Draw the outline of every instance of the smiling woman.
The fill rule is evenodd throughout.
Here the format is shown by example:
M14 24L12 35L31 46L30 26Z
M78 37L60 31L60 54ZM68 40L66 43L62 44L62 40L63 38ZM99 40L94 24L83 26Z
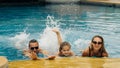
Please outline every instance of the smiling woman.
M104 46L104 40L102 36L97 35L93 37L91 41L91 43L89 47L83 51L82 56L85 57L85 56L88 57L108 57L108 54Z

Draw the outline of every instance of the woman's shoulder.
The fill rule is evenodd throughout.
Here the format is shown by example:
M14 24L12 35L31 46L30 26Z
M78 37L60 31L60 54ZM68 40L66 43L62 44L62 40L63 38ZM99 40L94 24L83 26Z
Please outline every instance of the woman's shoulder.
M88 53L89 51L89 47L83 50L84 53Z
M89 54L89 48L85 48L87 49L83 50L82 55L83 56L88 56Z

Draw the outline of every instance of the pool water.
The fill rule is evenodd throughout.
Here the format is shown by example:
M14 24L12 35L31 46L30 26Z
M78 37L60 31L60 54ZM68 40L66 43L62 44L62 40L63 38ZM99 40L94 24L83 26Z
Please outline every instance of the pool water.
M107 7L100 7L96 6L82 5L74 4L70 3L72 4L60 4L58 5L54 4L41 6L35 5L37 6L14 6L4 7L0 7L0 56L5 56L7 57L9 61L18 60L26 60L26 57L23 56L22 51L25 49L27 49L27 47L29 40L33 39L33 38L38 40L40 43L40 47L45 50L47 50L51 52L51 54L55 54L56 51L57 53L57 39L55 33L54 33L50 30L55 27L59 29L60 30L64 41L68 41L70 42L72 46L72 50L74 51L76 55L81 56L81 50L83 50L88 46L91 39L94 35L100 35L104 37L105 43L105 47L108 53L110 58L119 58L120 56L120 41L119 43L120 37L120 10L119 8Z

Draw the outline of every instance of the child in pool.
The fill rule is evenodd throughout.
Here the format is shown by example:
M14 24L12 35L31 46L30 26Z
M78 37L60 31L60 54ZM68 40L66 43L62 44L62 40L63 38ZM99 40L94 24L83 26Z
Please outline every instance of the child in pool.
M104 41L103 37L102 37L98 35L97 35L93 37L91 41L91 45L86 49L83 51L82 56L85 57L108 57L108 54L106 50L105 49L104 45Z
M62 39L60 33L58 29L53 29L52 31L56 33L58 40L59 45L60 45L58 54L57 55L61 57L67 57L74 56L74 54L71 50L71 46L70 43L66 42L62 42Z
M39 55L43 57L45 56L43 55L47 56L47 59L54 59L56 57L54 56L48 56L46 51L43 51L43 50L39 48L39 42L38 44L37 40L33 39L29 41L29 49L28 50L24 50L24 53L26 57L27 55L30 59L34 60L41 59L37 57L39 56Z

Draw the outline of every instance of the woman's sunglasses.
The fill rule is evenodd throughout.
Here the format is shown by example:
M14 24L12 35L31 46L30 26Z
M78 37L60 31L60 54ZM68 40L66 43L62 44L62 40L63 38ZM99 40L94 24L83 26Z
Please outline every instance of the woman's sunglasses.
M98 45L102 44L102 42L91 41L95 44L99 44Z
M31 47L30 49L32 50L37 49L39 48L37 47Z

